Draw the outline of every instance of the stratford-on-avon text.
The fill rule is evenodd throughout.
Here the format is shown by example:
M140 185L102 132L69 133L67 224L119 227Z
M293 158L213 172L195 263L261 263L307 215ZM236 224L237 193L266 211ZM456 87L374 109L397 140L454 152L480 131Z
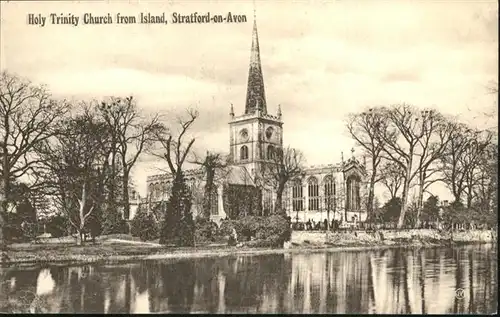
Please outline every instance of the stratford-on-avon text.
M68 13L52 13L45 15L38 13L29 13L27 16L27 24L37 26L44 27L47 25L68 25L72 26L87 25L116 24L197 24L220 23L247 23L247 15L237 14L230 12L223 14L213 14L209 12L203 13L196 12L188 13L183 13L175 12L169 15L164 12L155 14L147 12L142 12L134 15L118 13L112 14L110 13L97 15L90 13L86 13L79 15Z

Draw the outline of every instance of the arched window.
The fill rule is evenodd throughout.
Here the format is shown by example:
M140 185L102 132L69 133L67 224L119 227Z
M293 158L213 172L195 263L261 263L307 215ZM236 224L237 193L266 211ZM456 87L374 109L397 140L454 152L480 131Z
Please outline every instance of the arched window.
M325 209L328 210L333 210L335 209L336 189L335 182L332 176L329 175L324 178L324 197Z
M304 209L303 202L303 192L302 183L300 180L296 180L293 185L292 190L292 203L293 211L301 211Z
M315 211L319 210L319 188L318 181L316 177L310 177L308 183L308 193L309 201L308 210Z
M240 160L247 160L248 158L248 147L244 145L240 149Z
M210 209L211 215L218 215L218 193L217 186L214 185L214 186L211 192L210 199Z
M267 148L267 159L269 159L269 160L274 158L275 154L275 148L271 145L270 144Z
M352 175L348 177L346 181L347 185L346 198L346 210L351 211L358 211L360 207L360 180L359 176L355 175Z

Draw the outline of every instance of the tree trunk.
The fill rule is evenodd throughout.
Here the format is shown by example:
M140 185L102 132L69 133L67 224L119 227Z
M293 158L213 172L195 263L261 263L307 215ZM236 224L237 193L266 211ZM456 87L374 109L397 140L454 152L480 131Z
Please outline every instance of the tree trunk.
M122 179L123 191L123 215L124 219L128 221L130 216L130 209L129 194L128 190L129 180L129 175L128 170L127 172L125 167Z
M77 246L81 246L83 241L82 237L82 233L80 229L77 229L77 240L76 242Z
M371 220L373 216L373 208L374 194L374 190L376 175L376 171L375 167L372 167L372 174L370 180L368 197L367 204L367 220Z
M85 226L85 210L87 195L86 189L86 185L84 182L82 190L81 200L79 200L79 218L80 222L78 230L77 241L77 245L82 245L82 236L83 230Z
M8 208L8 201L10 188L9 167L9 162L8 149L5 142L1 150L3 155L2 166L2 173L0 197L1 201L0 202L0 250L2 260L6 255L6 251L5 230L7 223L6 219Z
M414 228L419 228L421 221L420 219L423 207L423 203L424 185L424 181L421 177L419 183L419 188L417 206L417 212L415 224Z
M284 190L285 184L284 182L280 181L278 185L278 187L276 193L275 212L275 214L279 214L283 213L282 206L282 195Z
M398 230L402 228L404 224L405 215L407 210L408 200L408 195L410 182L411 166L411 161L407 169L406 176L404 180L403 191L401 199L401 211L397 226Z

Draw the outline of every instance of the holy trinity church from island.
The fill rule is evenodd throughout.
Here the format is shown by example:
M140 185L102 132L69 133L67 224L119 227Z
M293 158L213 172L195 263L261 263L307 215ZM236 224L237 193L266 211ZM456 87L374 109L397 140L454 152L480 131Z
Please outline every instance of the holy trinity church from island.
M228 209L227 196L224 192L224 188L236 187L253 188L258 195L259 203L252 207L257 209L250 212L264 215L269 214L274 209L275 191L265 185L262 179L263 166L272 162L272 157L276 150L283 147L284 123L280 105L275 115L268 114L264 81L261 65L260 53L256 21L254 20L246 101L243 114L236 116L232 104L229 116L229 159L231 163L216 179L216 186L212 196L211 219L218 223L227 217L233 218L234 211ZM287 182L283 197L283 207L293 221L305 222L309 220L324 221L329 213L329 220L335 219L345 223L352 224L366 219L366 210L364 200L366 194L365 171L364 166L353 156L345 162L342 154L341 163L307 167L301 176ZM152 175L147 178L147 201L151 206L168 200L172 179L168 174ZM204 177L203 170L191 170L185 172L185 177L193 192L193 215L201 214ZM240 205L249 203L242 201Z

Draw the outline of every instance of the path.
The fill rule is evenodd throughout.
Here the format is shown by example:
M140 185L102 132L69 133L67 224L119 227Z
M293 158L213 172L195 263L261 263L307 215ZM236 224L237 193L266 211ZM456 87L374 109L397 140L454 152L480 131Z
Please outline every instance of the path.
M127 243L132 244L148 245L150 246L163 247L163 245L156 243L147 242L139 241L128 240L120 239L108 239L107 242Z

